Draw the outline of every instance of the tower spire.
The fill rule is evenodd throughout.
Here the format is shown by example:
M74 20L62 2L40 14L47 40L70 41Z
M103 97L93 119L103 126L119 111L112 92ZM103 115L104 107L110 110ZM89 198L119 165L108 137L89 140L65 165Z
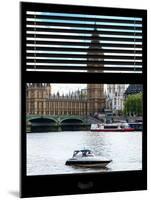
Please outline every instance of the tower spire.
M97 30L97 25L95 21L94 23L94 30L93 28L92 34L91 45L95 43L95 44L99 44L100 39L99 38L99 34Z

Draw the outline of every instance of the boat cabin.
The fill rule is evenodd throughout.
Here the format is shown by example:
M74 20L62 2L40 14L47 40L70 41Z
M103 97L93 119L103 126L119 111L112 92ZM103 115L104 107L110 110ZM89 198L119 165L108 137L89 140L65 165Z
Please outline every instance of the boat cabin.
M94 156L94 154L92 153L93 152L87 149L83 149L85 150L75 150L73 154L73 157L81 157Z
M118 123L106 124L91 124L91 129L102 129L100 130L109 129L117 129L128 128L129 127L128 123L124 123L126 122L122 123Z

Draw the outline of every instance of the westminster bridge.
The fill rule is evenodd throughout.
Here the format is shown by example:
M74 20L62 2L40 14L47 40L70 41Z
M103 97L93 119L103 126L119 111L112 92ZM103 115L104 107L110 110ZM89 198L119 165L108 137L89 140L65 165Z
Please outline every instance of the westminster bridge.
M91 122L96 123L98 122L94 119L90 119L92 118L89 116L70 115L27 115L26 118L26 131L29 132L38 132L57 131L67 131L71 130L72 131L85 130L89 130L90 128Z

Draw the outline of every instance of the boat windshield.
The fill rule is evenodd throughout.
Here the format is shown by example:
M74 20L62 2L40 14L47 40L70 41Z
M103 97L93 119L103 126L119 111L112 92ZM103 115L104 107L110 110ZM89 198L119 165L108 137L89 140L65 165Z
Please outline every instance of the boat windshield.
M74 157L80 156L83 157L90 156L94 156L94 154L89 150L77 150L79 151L74 151L73 156Z

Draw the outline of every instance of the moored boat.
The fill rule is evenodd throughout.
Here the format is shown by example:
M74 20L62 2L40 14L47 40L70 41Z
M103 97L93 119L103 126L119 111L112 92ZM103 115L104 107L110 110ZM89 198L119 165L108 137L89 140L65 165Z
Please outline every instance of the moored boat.
M123 131L127 132L131 131L135 131L135 128L130 127L128 123L124 122L126 123L120 123L104 124L91 124L91 128L90 129L91 131L106 132L125 132Z
M128 123L130 127L135 129L135 131L142 131L143 129L143 123L141 122L131 122L129 123Z
M78 150L74 151L73 156L73 157L67 160L65 164L68 165L72 165L82 167L96 167L105 168L111 161L111 160L101 156L95 156L89 149L85 149L83 150Z

